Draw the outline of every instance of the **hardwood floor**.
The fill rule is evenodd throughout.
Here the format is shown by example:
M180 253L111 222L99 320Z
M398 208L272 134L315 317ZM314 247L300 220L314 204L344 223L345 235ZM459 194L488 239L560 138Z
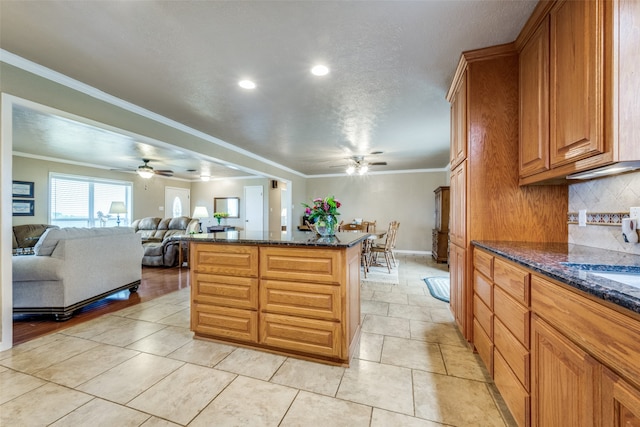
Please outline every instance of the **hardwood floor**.
M127 290L121 291L85 307L75 312L72 318L67 321L61 322L54 321L53 316L44 315L13 314L13 346L47 334L55 332L95 318L107 313L112 312L153 299L166 294L189 286L189 269L176 267L172 268L143 267L141 283L136 293L131 293Z

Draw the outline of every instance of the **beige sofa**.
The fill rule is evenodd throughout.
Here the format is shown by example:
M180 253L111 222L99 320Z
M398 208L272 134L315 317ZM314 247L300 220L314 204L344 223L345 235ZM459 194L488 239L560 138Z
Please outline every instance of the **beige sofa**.
M136 291L140 283L142 270L141 261L143 253L140 237L133 228L50 228L45 231L35 245L33 255L17 255L12 257L13 277L13 312L19 313L54 314L57 320L68 320L75 310L118 291L128 289L132 292Z
M182 216L180 217L168 218L148 217L136 220L131 224L134 231L141 236L142 245L144 249L144 255L142 261L142 265L147 266L155 266L170 267L174 266L178 263L179 247L180 241L170 239L175 236L198 232L200 220ZM184 257L187 251L183 251Z

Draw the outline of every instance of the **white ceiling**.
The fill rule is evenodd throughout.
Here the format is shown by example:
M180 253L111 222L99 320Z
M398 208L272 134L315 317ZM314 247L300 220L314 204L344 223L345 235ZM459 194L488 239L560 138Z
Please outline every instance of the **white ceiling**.
M382 151L366 160L387 162L388 166L374 166L373 172L438 168L447 166L449 153L449 106L445 97L461 52L513 41L538 2L521 0L369 1L1 1L0 6L0 48L120 98L306 175L337 173L347 157ZM49 129L45 115L24 109L13 123L34 141L14 137L14 150L28 153L46 148L52 157L88 156L92 162L120 168L137 166L141 157L151 157L154 168L180 171L221 167L186 152L177 153L166 146L153 148L146 142L105 132L87 147L86 139L56 137L29 128ZM314 77L308 71L316 63L324 63L332 70L327 77ZM119 139L109 149L111 154L103 157L98 142L111 138ZM250 78L259 85L251 92L236 86L241 78Z

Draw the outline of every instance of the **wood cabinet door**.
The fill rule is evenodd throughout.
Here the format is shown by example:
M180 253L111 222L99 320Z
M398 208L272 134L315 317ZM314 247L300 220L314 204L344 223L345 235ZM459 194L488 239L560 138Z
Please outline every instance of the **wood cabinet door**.
M640 427L640 391L629 384L608 369L603 368L601 380L602 406L602 427Z
M603 24L603 15L604 1L561 1L551 10L550 17L550 159L551 166L561 165L604 152L603 127L603 89L604 85Z
M533 316L532 336L531 409L531 426L559 426L568 427L573 426L580 427L597 425L595 408L597 404L597 389L596 382L598 378L599 366L598 362L570 341L539 317Z
M519 57L520 125L520 135L519 158L520 177L532 175L549 169L549 50L549 18L546 18L530 39L524 46Z
M465 282L466 277L465 273L466 257L466 250L454 244L450 248L450 307L460 331L465 335L466 315Z
M464 160L458 167L453 170L451 174L450 195L451 204L450 215L450 238L452 243L462 247L466 247L466 179L467 175L466 164Z
M451 167L455 167L467 157L467 116L466 112L467 96L467 72L465 71L461 77L451 103L451 148L450 155Z

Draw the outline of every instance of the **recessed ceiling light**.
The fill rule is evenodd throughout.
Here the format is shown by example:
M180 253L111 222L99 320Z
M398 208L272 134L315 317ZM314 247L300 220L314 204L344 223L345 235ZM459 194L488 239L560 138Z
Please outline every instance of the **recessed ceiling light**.
M256 84L252 81L248 80L242 80L238 82L238 84L239 86L245 89L254 89L256 88Z
M210 176L206 175L201 175L200 178L202 181L207 182L210 180Z
M323 65L316 65L311 69L311 73L314 75L319 76L323 76L328 74L329 73L329 69L327 66Z

